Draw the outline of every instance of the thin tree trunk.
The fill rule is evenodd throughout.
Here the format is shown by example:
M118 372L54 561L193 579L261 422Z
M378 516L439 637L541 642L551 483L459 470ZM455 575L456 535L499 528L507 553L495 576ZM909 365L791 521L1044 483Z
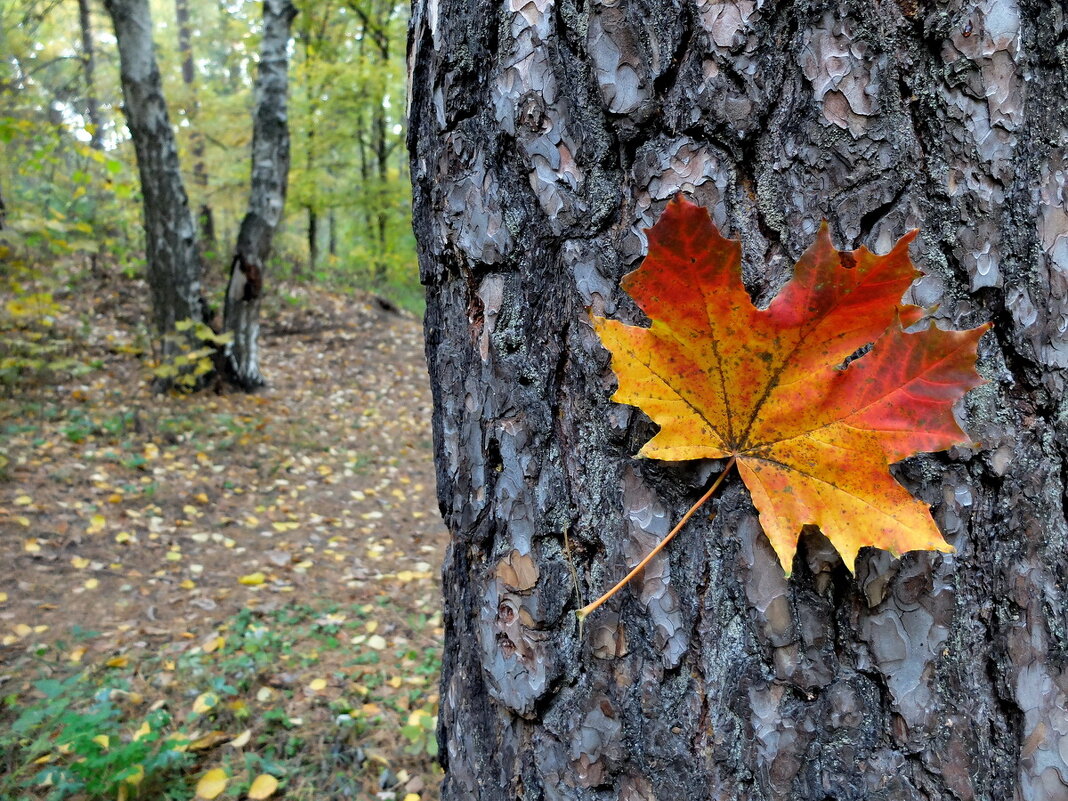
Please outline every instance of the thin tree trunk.
M388 148L386 138L386 127L385 108L380 104L376 104L373 125L375 157L377 171L376 216L376 248L375 281L381 282L386 278L387 226L388 217L384 197L388 179Z
M208 201L208 177L204 161L205 143L203 134L196 125L199 113L192 44L192 35L188 0L175 0L175 11L178 33L178 50L181 61L183 82L186 87L189 103L184 113L190 124L190 150L193 160L193 181L200 196L200 203L197 213L197 222L201 245L206 251L214 253L216 245L213 211Z
M290 0L263 0L263 33L255 92L256 98L252 153L252 172L249 205L240 229L226 294L224 329L235 336L225 349L228 377L244 390L253 390L266 384L260 371L258 350L259 316L265 267L270 253L271 243L284 209L290 159L290 142L287 111L288 61L287 51L291 23L297 12Z
M82 46L82 62L85 87L85 110L90 129L90 147L98 151L103 149L103 132L96 93L95 70L95 48L94 44L91 11L89 0L78 0L79 8L79 18ZM99 265L99 253L93 252L87 254L91 272L96 275Z
M453 536L445 565L446 635L440 731L445 801L831 801L1055 801L1068 797L1068 523L1066 515L1068 320L1068 24L1063 10L1035 0L812 4L651 0L627 3L417 1L409 40L413 93L409 144L426 316L440 504ZM980 369L992 382L969 395L960 414L979 447L911 458L894 469L905 487L929 504L956 554L862 552L853 577L818 532L803 535L791 579L784 578L741 483L731 476L707 514L697 516L634 584L577 631L573 613L636 563L707 486L711 464L638 461L632 455L653 431L647 417L609 400L615 384L586 308L634 323L642 319L618 283L643 255L644 233L670 197L682 190L709 208L717 225L742 241L745 277L752 296L766 303L826 217L839 248L866 245L883 252L907 229L921 227L912 255L926 275L909 292L949 327L995 322L981 349Z
M362 223L364 235L374 229L374 220L373 211L374 203L373 199L367 198L367 188L372 184L371 173L371 168L367 141L369 137L362 108L358 108L355 115L353 131L357 147L361 190L364 195L365 199L360 208L363 218ZM373 265L369 275L374 276Z
M152 41L152 24L147 0L105 0L105 6L112 19L118 44L125 113L135 149L142 189L149 286L151 291L155 332L163 341L163 354L168 355L177 348L167 335L174 331L176 322L181 320L204 321L204 304L201 293L201 263L196 244L195 230L181 176L174 133L169 120Z
M96 94L95 73L95 51L92 28L91 11L89 0L78 0L79 8L79 17L82 45L82 56L83 70L86 90L85 101L87 118L92 128L90 146L97 150L102 149L102 128Z
M371 133L377 180L374 227L376 240L374 272L374 282L384 281L386 272L387 232L388 218L383 197L388 179L388 167L389 147L387 139L387 121L383 95L379 94L372 106ZM380 71L385 72L388 68L390 53L390 42L387 29L388 15L376 14L373 19L357 4L353 4L364 25L365 34L373 42Z
M310 205L306 207L307 215L307 241L309 252L308 264L309 270L308 275L313 277L319 258L319 250L318 215L313 207Z
M328 214L328 252L331 257L337 257L337 221L335 208L331 207Z

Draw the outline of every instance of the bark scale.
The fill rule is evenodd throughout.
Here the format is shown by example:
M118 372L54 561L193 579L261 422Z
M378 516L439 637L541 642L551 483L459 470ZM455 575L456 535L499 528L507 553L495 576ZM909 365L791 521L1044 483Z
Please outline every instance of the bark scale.
M287 51L291 23L297 12L290 0L265 0L263 6L263 32L255 93L251 185L248 209L240 227L236 249L232 262L224 309L224 329L234 335L224 352L229 379L245 390L253 390L266 384L259 367L258 339L260 307L265 269L273 238L284 209L290 159L290 142L287 111L288 61Z
M441 510L454 536L445 564L446 636L440 731L447 801L706 799L1048 801L1068 797L1068 628L1063 581L1068 572L1065 465L1068 448L1068 24L1063 11L1041 2L754 3L743 0L645 0L633 3L423 1L415 4L408 48L413 91L409 142L422 276L428 295L426 327ZM992 383L970 394L960 410L966 430L983 446L912 458L894 469L904 485L927 502L957 554L862 552L852 577L819 533L803 534L792 578L785 580L740 481L729 476L709 518L701 515L578 636L572 612L636 564L708 484L713 465L634 460L653 426L632 408L612 404L609 359L589 327L587 307L636 324L642 317L618 285L644 253L644 228L678 190L709 207L719 228L742 240L745 281L757 302L767 302L826 217L838 248L868 246L883 252L907 229L921 227L913 258L926 273L909 294L955 328L995 321L981 348L980 368Z
M204 307L201 290L202 265L196 244L195 228L181 176L175 138L166 107L152 39L152 24L147 0L105 0L104 4L113 22L119 51L125 115L135 149L142 192L149 285L151 289L154 325L160 339L173 331L175 322L181 320L203 321ZM166 338L163 343L165 357L176 347Z

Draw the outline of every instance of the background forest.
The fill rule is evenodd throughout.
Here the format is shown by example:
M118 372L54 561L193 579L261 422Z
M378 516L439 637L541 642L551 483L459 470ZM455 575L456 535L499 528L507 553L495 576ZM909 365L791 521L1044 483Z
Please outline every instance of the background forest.
M407 801L437 798L436 735L441 629L439 570L445 534L436 511L418 283L404 142L404 45L407 5L386 0L298 2L288 52L290 165L286 206L265 271L260 342L267 386L253 395L210 384L197 393L156 391L169 365L152 322L139 173L125 115L112 18L98 0L0 0L0 465L0 742L0 799L374 798ZM263 4L188 0L152 0L153 39L203 262L208 322L218 332L228 272L249 196L251 147Z
M421 304L416 272L404 140L404 37L407 5L386 0L298 3L290 57L290 128L292 155L286 216L274 244L273 275L331 285L373 288L413 309ZM0 168L0 191L6 204L6 228L24 235L23 243L38 256L80 256L84 265L102 261L132 277L142 269L143 248L136 168L122 111L115 40L106 14L89 0L5 0L0 6L0 47L8 56L0 67L0 139L5 149ZM210 280L220 285L248 196L252 95L260 25L260 4L183 0L152 2L156 50L171 118L177 130L185 186L198 221Z

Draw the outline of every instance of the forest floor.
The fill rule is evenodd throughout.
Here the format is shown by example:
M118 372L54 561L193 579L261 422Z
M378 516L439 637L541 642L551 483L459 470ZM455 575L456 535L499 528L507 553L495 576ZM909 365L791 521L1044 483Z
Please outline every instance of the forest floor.
M295 285L278 294L263 314L262 360L269 387L256 394L153 395L144 363L145 288L117 277L91 290L59 299L66 310L56 324L76 342L76 358L97 364L92 373L60 383L15 384L0 399L0 563L0 798L260 798L274 786L258 775L274 776L280 783L271 798L435 800L441 772L434 763L441 639L439 570L447 535L436 508L430 426L431 405L418 320L388 309L369 295L339 295Z

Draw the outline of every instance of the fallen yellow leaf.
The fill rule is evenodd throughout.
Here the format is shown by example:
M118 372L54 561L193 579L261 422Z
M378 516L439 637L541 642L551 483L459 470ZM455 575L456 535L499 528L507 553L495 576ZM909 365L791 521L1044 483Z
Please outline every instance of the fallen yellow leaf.
M247 798L257 800L266 799L275 793L278 787L278 780L269 774L260 774L255 779L249 789Z
M266 576L261 572L255 572L240 577L238 580L240 584L247 586L259 586L266 582Z
M139 786L145 778L145 773L143 765L137 764L134 772L123 780L125 783L135 787Z
M106 525L106 520L103 515L97 514L91 517L89 526L86 533L93 534L98 533L104 529Z
M106 667L117 668L122 668L128 666L129 658L125 655L109 658L105 663Z
M224 769L220 768L213 768L205 773L198 782L196 789L197 798L204 799L210 801L220 795L225 789L228 782L228 777Z
M243 748L250 740L252 731L250 729L246 729L240 734L232 739L228 744L236 748Z
M90 560L87 558L77 556L73 556L71 560L71 565L76 569L83 569L89 566Z
M208 711L218 704L218 696L212 692L206 692L199 695L194 701L192 711L196 714L202 714Z
M317 692L321 691L325 689L327 685L327 681L322 678L316 678L310 682L309 687L312 691Z
M194 740L188 744L188 749L191 751L205 750L211 748L228 739L228 736L224 731L216 730Z

